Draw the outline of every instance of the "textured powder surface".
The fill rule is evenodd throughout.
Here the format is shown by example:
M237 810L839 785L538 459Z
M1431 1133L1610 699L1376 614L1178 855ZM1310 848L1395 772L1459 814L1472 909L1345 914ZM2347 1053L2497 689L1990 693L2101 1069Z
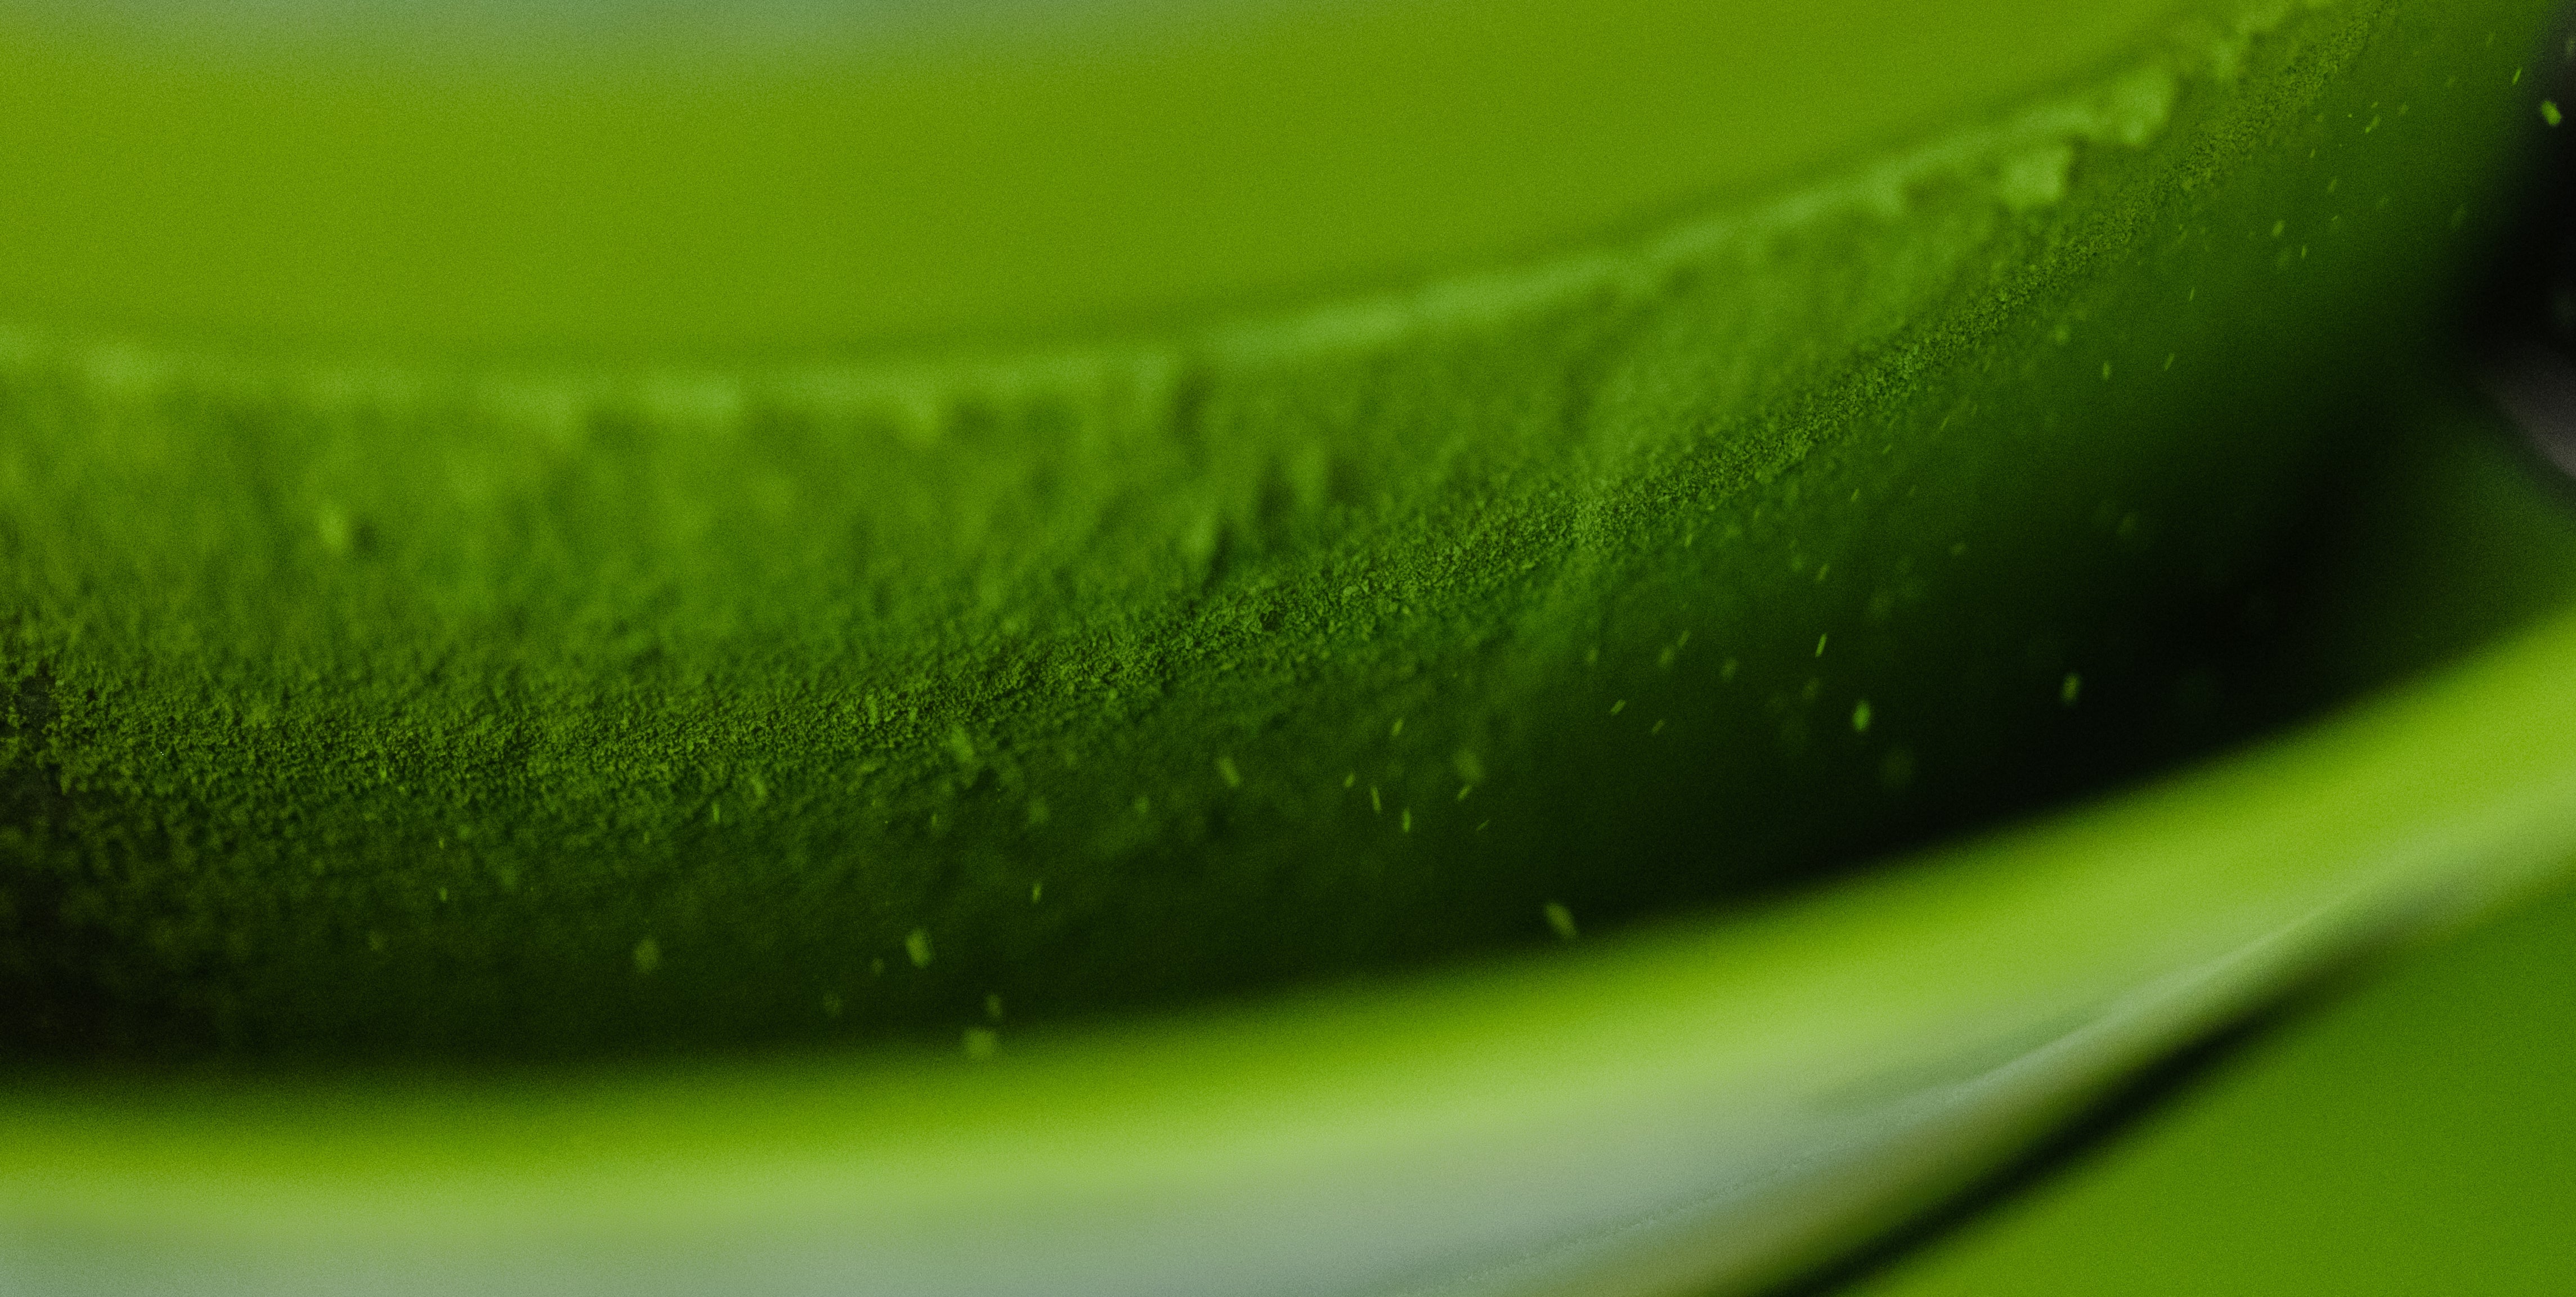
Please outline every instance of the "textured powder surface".
M2237 640L2312 465L2358 424L2379 358L2416 336L2460 245L2478 231L2540 5L2355 2L2188 27L2066 96L1759 205L1730 207L1638 240L1374 299L1095 348L801 368L580 375L284 366L11 335L0 388L0 1048L50 1054L580 1052L941 1033L1402 966L1748 894L2223 735Z

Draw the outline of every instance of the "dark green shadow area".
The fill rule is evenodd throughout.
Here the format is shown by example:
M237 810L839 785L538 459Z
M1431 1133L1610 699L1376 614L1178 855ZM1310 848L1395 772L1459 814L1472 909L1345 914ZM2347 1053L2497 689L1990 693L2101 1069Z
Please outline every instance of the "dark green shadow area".
M2294 988L2274 1007L2152 1068L2018 1163L1780 1292L1855 1297L2047 1294L2529 1294L2576 1288L2576 888L2562 886L2471 927ZM2353 473L2344 520L2319 536L2321 562L2298 607L2307 643L2287 660L2308 668L2275 682L2285 697L2398 678L2576 590L2576 555L2567 548L2576 487L2492 410L2496 391L2557 383L2576 334L2576 141L2559 133L2534 173L2529 214L2468 313L2489 395L2460 393ZM2475 765L2426 776L2475 782ZM2549 79L2567 97L2565 68Z
M2248 1017L2140 1072L2000 1171L1825 1267L1772 1290L1774 1297L1972 1292L2420 1292L2426 1267L2448 1263L2496 1282L2460 1291L2543 1291L2518 1277L2543 1262L2546 1276L2576 1273L2576 1255L2540 1225L2576 1198L2563 1174L2576 1154L2564 1100L2518 1109L2576 1069L2576 1047L2560 1039L2576 971L2576 893L2526 907L2438 947L2327 968ZM2452 390L2431 399L2409 431L2348 464L2280 595L2281 649L2261 696L2292 712L2401 683L2576 598L2576 492L2477 391ZM2276 1271L2381 1229L2421 1251L2413 1267L2355 1286L2368 1265L2347 1260L2283 1287ZM2451 1184L2492 1158L2497 1178L2463 1198ZM2467 1229L2498 1199L2518 1204L2497 1225ZM2487 1033L2466 1051L2425 1036ZM2420 1208L2430 1228L2409 1233L2396 1225ZM2442 996L2458 996L2459 1023L2438 1009ZM2290 1119L2312 1089L2318 1113ZM2493 1235L2511 1242L2489 1257L2480 1242ZM2475 769L2426 773L2473 783ZM2540 960L2527 983L2504 980Z

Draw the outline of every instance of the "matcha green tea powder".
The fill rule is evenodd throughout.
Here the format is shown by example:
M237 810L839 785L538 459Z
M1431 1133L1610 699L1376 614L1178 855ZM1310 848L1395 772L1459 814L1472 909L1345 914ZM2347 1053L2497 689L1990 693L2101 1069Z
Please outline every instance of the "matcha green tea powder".
M2294 3L1902 4L1114 5L844 19L782 4L719 20L634 11L341 10L290 23L203 6L97 12L19 1L0 14L0 1053L51 1057L609 1053L828 1039L999 1040L1026 1024L1610 933L1644 916L1755 895L2226 734L2235 649L2315 480L2428 331L2536 113L2542 4L2513 0Z

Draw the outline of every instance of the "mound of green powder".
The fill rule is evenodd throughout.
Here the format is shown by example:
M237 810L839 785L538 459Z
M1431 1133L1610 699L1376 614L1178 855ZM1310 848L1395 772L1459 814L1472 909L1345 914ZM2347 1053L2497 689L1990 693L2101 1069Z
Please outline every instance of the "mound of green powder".
M548 285L589 306L524 316L474 282L385 281L425 322L407 343L362 294L236 307L261 225L210 252L154 225L135 255L220 259L157 319L148 276L94 293L0 267L13 318L0 353L0 1050L47 1055L562 1054L893 1037L1093 1014L1603 933L1637 917L1740 899L2130 771L2252 725L2263 706L2237 694L2280 552L2401 358L2424 345L2528 105L2520 80L2546 5L2350 0L2157 16L2072 78L1724 185L1678 213L1560 236L1500 219L1467 235L1393 217L1378 246L1329 240L1126 295L1038 281L1032 325L962 288L901 339L854 315L775 344L761 316L609 329L695 300L576 266Z

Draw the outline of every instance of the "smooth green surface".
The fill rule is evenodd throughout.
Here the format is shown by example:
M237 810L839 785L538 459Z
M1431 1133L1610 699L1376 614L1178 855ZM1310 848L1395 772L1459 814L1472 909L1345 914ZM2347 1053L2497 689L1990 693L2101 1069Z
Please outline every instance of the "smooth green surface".
M1722 206L1601 250L1138 342L965 361L577 374L239 361L22 333L0 350L0 869L0 1041L43 1057L647 1053L825 1039L929 1039L1325 978L1552 940L1551 904L1585 930L1755 894L2245 733L2275 714L2266 615L2326 466L2354 456L2484 217L2498 166L2535 120L2515 73L2547 6L2360 0L2162 32L2072 86L1758 201Z
M2234 3L1861 0L1784 7L1747 0L1319 0L1023 6L891 26L826 6L608 6L529 14L484 5L191 7L110 7L10 0L0 18L0 322L288 355L680 363L840 360L850 348L1167 332L1176 316L1385 288L1637 230L1722 198L1764 193L2125 67L2183 13L2234 14Z
M2535 1294L2576 1290L2576 999L2576 893L2565 892L2401 965L2247 1051L2090 1157L1851 1291L1852 1297L2006 1297L2025 1293L2266 1295Z

